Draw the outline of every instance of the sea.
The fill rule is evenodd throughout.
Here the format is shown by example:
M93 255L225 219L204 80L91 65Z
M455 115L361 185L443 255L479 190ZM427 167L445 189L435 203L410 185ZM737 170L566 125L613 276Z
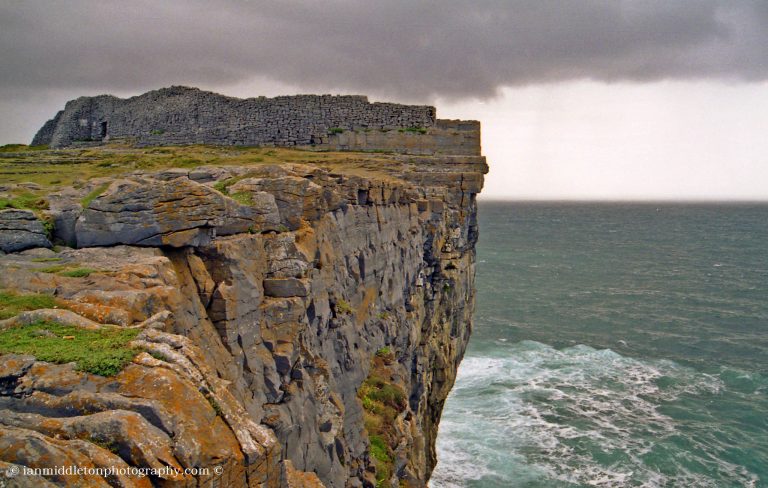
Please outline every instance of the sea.
M437 443L438 462L429 487L434 488L483 487L768 487L768 204L601 203L552 203L480 202L480 239L477 250L477 300L473 335L442 416Z

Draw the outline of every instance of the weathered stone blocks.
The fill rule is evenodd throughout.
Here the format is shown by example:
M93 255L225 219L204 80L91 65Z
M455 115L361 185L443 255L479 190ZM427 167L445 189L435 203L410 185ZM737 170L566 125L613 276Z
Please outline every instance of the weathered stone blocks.
M287 278L279 279L272 278L264 280L264 292L266 296L275 297L306 297L309 293L309 284L306 280L302 280L293 278Z
M4 252L15 252L37 247L45 247L50 248L51 244L48 239L42 222L37 218L33 212L28 210L7 209L5 210L0 210L0 250Z
M260 98L237 99L193 88L175 86L146 93L136 97L122 99L112 96L82 97L67 103L64 109L42 127L33 140L33 144L49 144L53 147L64 147L80 141L102 141L117 138L131 138L143 145L206 144L237 145L276 145L280 146L323 145L331 134L339 130L368 129L390 129L433 126L435 122L435 108L428 106L415 106L385 103L371 103L363 96L302 95L271 98Z
M199 246L209 243L213 236L275 229L278 225L276 207L272 195L259 194L255 197L253 206L241 205L213 189L184 178L176 178L169 181L137 177L114 181L105 192L93 200L78 218L75 228L78 245L82 247L121 244L180 247L187 246Z

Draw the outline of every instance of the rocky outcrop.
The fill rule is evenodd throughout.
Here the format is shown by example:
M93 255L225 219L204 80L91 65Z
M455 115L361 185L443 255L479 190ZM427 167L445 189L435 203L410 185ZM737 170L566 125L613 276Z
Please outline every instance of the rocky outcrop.
M167 182L160 180L135 177L114 182L85 208L77 220L75 227L76 241L80 247L128 244L147 246L170 246L174 247L197 246L209 243L214 235L227 235L247 232L275 230L279 222L278 209L273 195L261 192L250 196L251 205L241 205L215 190L182 177Z
M0 258L0 288L20 294L53 294L58 307L23 312L3 323L4 327L39 327L34 333L51 338L45 323L58 322L90 330L135 330L133 360L116 375L107 378L79 370L77 363L55 364L17 353L0 355L0 460L8 465L39 467L44 465L125 466L153 470L151 476L81 479L44 476L34 482L71 486L149 486L324 486L328 487L425 486L436 461L434 444L441 411L470 336L474 303L474 248L478 235L475 200L487 166L478 152L472 155L417 156L384 155L373 165L353 164L354 158L323 164L216 166L134 173L59 195L52 217L63 222L80 249L9 254ZM72 272L87 266L88 274Z
M7 252L15 252L27 249L39 247L46 247L50 248L51 244L47 237L45 229L41 221L37 218L33 212L28 210L7 209L5 210L0 210L0 251Z

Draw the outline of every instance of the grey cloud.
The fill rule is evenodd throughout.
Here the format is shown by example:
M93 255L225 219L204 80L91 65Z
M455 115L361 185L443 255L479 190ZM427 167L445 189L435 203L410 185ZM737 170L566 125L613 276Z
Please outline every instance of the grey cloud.
M492 96L499 87L582 79L643 82L664 79L716 78L742 80L768 79L768 3L764 1L603 0L417 1L277 1L273 2L201 0L61 1L28 0L21 2L5 1L0 7L0 45L3 69L0 73L0 90L29 90L135 91L177 83L223 85L261 76L313 90L340 89L422 102L436 96L455 98Z

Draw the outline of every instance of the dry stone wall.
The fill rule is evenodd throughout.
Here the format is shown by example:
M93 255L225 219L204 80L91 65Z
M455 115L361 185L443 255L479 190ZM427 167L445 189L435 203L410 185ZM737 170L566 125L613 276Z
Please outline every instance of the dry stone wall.
M396 131L400 129L423 130L435 125L435 107L381 103L370 103L366 96L305 95L240 99L192 88L175 86L153 91L132 98L122 99L108 95L78 98L67 103L65 108L43 126L32 141L33 145L47 144L53 147L65 147L84 142L101 142L117 138L132 138L140 145L209 144L254 146L259 145L294 146L328 144L329 136L350 130Z

